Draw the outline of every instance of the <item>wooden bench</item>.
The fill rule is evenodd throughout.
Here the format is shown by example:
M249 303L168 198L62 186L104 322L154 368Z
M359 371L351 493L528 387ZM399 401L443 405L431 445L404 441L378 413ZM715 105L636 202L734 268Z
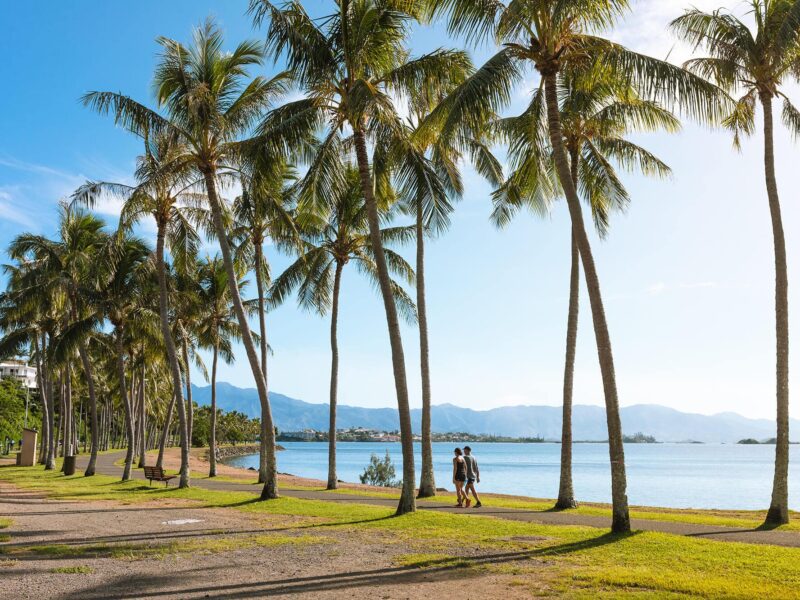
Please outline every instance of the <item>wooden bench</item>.
M163 468L154 466L144 466L144 475L149 481L151 486L153 481L163 481L167 487L170 480L176 477L175 475L169 475L165 474Z

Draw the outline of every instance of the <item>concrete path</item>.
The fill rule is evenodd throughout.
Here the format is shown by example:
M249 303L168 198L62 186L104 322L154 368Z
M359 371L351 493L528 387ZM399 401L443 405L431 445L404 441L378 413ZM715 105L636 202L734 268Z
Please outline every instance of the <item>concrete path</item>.
M736 528L667 521L632 519L632 529L695 537L719 541L753 543L800 548L800 532ZM459 509L448 503L433 501L418 502L418 509L457 513L464 515L480 515L526 522L532 522L550 525L572 525L610 528L610 517L583 515L568 511L540 511L491 507L486 505L479 509ZM395 507L398 500L387 498L377 498L320 491L280 490L281 495L289 497L345 503L355 503L389 507ZM260 493L260 486L213 479L194 479L191 485L212 490L246 492L256 494ZM122 468L113 464L125 456L123 452L98 455L96 473L118 477ZM77 461L78 469L85 468L88 457L82 454ZM134 479L144 479L142 470L134 468Z

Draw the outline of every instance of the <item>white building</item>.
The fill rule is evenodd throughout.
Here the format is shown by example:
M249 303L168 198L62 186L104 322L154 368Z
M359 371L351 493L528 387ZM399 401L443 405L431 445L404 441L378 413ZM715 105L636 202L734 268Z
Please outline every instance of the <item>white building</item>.
M37 389L37 373L36 368L28 365L24 361L18 360L8 360L0 363L0 378L5 378L12 377L16 379L27 389Z

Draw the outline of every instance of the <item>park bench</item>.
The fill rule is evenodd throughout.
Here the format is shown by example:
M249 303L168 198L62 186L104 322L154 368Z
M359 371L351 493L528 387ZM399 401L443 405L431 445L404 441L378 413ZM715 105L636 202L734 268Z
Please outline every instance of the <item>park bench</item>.
M144 475L149 481L151 486L153 481L163 481L167 487L170 480L176 477L175 475L168 475L164 472L163 468L154 466L144 466Z

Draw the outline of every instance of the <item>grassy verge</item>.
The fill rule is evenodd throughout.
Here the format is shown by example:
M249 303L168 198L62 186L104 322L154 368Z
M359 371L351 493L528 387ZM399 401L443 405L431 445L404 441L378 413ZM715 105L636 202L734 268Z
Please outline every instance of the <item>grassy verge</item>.
M405 568L435 571L443 569L470 569L514 576L514 585L527 586L539 593L544 585L549 592L580 598L617 597L625 593L667 597L700 596L710 598L796 598L800 587L800 549L718 542L649 532L615 535L593 528L543 525L483 517L425 511L394 518L392 510L377 506L285 498L261 503L247 492L218 492L200 489L150 488L138 482L121 483L113 477L69 477L35 468L2 467L0 478L21 486L38 489L54 497L93 500L111 500L129 503L182 499L195 505L305 518L289 527L299 535L271 535L267 529L253 543L264 537L281 544L307 537L314 539L296 543L319 543L317 532L334 537L337 530L360 531L405 543L418 554L404 554L396 560ZM89 548L99 556L115 555L119 558L159 557L164 551L115 546ZM179 551L224 551L241 545L241 539L233 541L200 541L201 547L183 546ZM35 551L58 553L74 551L47 547Z
M763 524L767 511L676 509L653 507L631 507L631 517L635 519L676 522L723 527L756 528ZM554 500L512 497L492 494L481 494L481 498L486 506L540 512L549 512L553 510ZM282 486L286 490L315 491L356 497L400 499L397 491L383 491L349 489L327 490L321 487L305 486ZM588 503L570 511L575 514L611 518L611 508L608 504ZM421 504L438 504L456 499L454 493L441 493L435 498L417 500ZM792 520L790 524L779 528L788 531L800 531L800 512L790 511Z

